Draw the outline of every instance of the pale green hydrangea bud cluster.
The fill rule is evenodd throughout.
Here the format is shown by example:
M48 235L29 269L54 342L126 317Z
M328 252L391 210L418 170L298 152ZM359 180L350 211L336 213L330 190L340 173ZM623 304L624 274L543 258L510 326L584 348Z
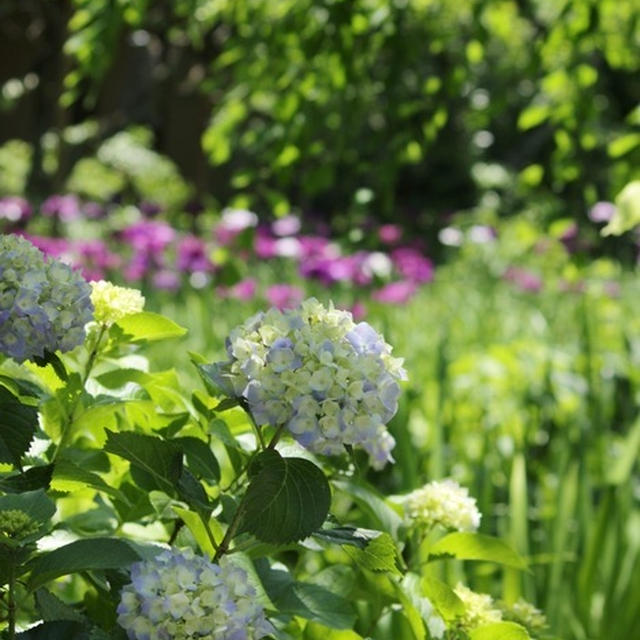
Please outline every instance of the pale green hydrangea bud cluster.
M118 609L118 622L125 630L130 640L198 640L213 638L220 640L256 640L272 633L275 628L267 621L263 609L256 599L256 590L249 584L248 573L225 556L216 564L190 551L164 550L153 560L136 563L131 567L131 583L123 588Z
M275 309L257 315L232 331L227 341L228 362L215 364L215 377L227 394L244 399L258 425L284 425L299 443L313 452L325 455L336 455L342 453L346 444L368 452L373 468L381 468L391 459L391 451L395 443L385 426L396 412L400 393L399 380L407 378L400 359L391 357L391 348L371 326L364 322L355 324L349 312L335 309L332 305L326 308L315 299L308 299L295 309L282 311Z
M20 363L28 359L45 356L45 352L68 351L82 343L85 336L85 324L91 321L93 313L89 285L68 266L58 260L46 259L40 251L25 239L14 235L0 236L0 351Z
M461 583L458 583L454 589L455 593L459 597L463 604L465 609L464 614L459 618L458 623L464 630L469 631L481 626L502 621L502 612L497 607L493 599L490 595L481 593L476 593Z
M512 604L502 606L503 614L505 619L518 623L524 626L531 632L538 632L544 630L547 626L547 621L546 617L542 611L529 602L521 598Z
M467 488L450 479L439 481L432 481L408 494L405 498L405 508L409 518L428 528L437 524L446 528L461 531L476 531L480 525L481 515L476 505L476 500L470 496Z
M91 282L91 300L94 306L94 317L95 321L101 324L111 325L126 316L141 312L144 309L145 299L137 289L121 287L114 285L107 281L101 280Z

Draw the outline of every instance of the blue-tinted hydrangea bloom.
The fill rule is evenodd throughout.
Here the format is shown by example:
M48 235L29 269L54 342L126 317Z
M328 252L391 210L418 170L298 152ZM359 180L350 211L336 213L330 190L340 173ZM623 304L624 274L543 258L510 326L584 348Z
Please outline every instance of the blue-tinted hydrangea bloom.
M381 468L391 459L391 451L395 443L385 426L396 412L400 389L398 381L407 378L401 360L391 356L391 348L371 326L363 322L355 324L349 312L323 307L316 299L309 299L295 309L282 311L275 309L257 315L232 331L226 343L229 360L215 365L217 381L228 394L245 400L257 424L284 425L299 443L314 452L326 455L342 454L345 444L367 451L374 468Z
M130 640L257 640L273 632L273 626L267 621L262 607L256 599L256 590L250 585L247 573L226 556L215 564L189 550L185 551L165 550L152 560L136 563L130 568L131 583L123 588L118 609L118 622L126 631Z
M81 277L60 261L45 257L41 252L25 239L14 235L0 236L0 351L19 362L36 357L43 357L46 351L69 351L83 342L85 335L84 325L93 319L93 307L90 298L91 288Z

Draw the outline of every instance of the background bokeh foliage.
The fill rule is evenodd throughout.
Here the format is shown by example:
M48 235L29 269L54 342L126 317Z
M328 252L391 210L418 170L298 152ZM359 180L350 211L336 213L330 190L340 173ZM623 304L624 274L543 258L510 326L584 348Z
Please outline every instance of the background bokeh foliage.
M1 142L18 138L30 143L27 176L18 186L33 197L93 183L101 184L112 168L99 152L105 140L133 124L146 127L151 148L169 157L191 187L169 197L169 205L180 206L194 198L220 205L248 206L280 216L294 207L328 216L365 213L432 224L444 212L471 206L485 192L501 194L499 208L508 213L533 196L549 202L555 211L580 217L596 200L611 199L632 178L640 156L639 68L640 22L636 0L210 0L149 1L145 0L5 0L0 8Z

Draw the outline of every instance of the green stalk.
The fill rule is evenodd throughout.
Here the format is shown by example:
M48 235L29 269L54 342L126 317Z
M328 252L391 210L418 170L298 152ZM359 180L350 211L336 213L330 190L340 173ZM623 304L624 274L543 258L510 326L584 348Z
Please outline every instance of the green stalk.
M240 524L244 510L244 497L239 505L229 526L220 544L217 548L213 561L216 562L225 554L229 551L229 546Z
M78 395L68 412L67 416L62 426L60 440L53 454L51 462L55 462L58 456L66 445L74 420L77 407L80 400L80 395ZM81 387L83 390L90 375L97 356L99 352L100 344L108 327L106 324L102 324L98 336L90 352L83 374L81 381Z
M15 640L16 609L15 594L15 582L16 578L15 573L15 566L11 558L9 569L8 584L8 640Z

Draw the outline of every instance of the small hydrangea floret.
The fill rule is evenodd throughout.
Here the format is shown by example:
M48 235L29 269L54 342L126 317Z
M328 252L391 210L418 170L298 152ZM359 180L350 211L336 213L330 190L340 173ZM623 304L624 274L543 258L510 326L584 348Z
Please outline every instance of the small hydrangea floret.
M481 593L476 593L461 583L458 583L454 589L455 593L460 599L464 606L464 612L458 620L458 624L466 631L470 631L478 627L489 624L502 621L502 613L496 606L493 599L490 595Z
M95 321L101 324L111 325L126 316L141 312L144 309L145 299L137 289L121 287L114 285L107 281L101 280L91 282L91 300L95 308L94 315Z
M83 343L85 336L85 326L93 317L93 308L90 298L90 288L80 275L58 260L47 258L27 240L15 235L0 236L0 352L20 363L28 359L44 358L47 352L68 351Z
M503 618L518 623L524 626L532 632L541 631L547 627L547 619L543 612L532 604L521 598L510 605L502 605Z
M456 481L449 479L439 481L433 481L408 494L405 499L405 506L408 517L423 526L431 527L437 524L449 529L461 531L476 531L480 525L481 515L476 505L476 500L470 496L466 487L461 487Z
M125 630L130 640L202 640L206 638L221 640L256 640L272 633L274 629L265 616L263 608L256 599L256 591L249 583L248 574L231 559L224 556L217 565L190 551L171 549L162 552L153 560L136 563L131 567L131 583L123 588L118 609L118 622Z
M397 381L407 378L401 360L391 356L391 348L371 326L364 322L355 324L351 313L322 305L316 299L308 299L292 310L271 309L265 313L260 313L232 331L227 341L228 361L214 365L214 378L227 394L243 399L258 425L286 426L290 434L303 446L316 453L327 455L338 455L349 445L366 451L374 468L381 468L391 459L391 451L395 443L385 426L397 410L400 387Z

